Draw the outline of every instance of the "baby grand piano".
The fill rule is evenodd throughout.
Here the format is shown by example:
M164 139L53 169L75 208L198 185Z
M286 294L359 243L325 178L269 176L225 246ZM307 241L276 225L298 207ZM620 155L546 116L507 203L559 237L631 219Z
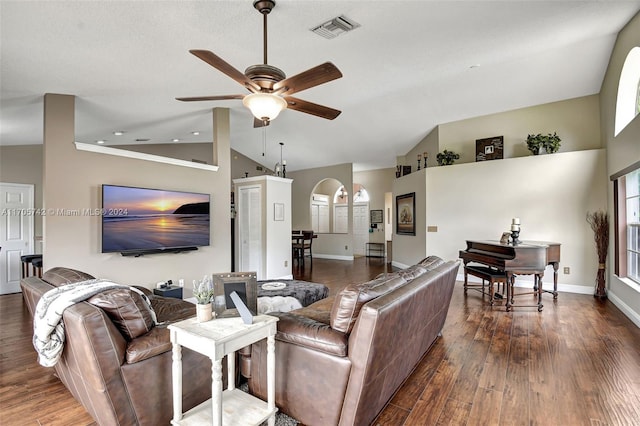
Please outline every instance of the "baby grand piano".
M507 276L506 308L509 312L514 304L514 297L513 286L516 275L534 275L534 290L537 294L537 305L516 305L519 306L536 306L540 312L543 308L542 301L542 279L546 265L553 264L554 272L554 291L549 291L557 299L557 276L560 258L560 243L537 241L525 241L515 245L496 241L473 241L467 240L467 249L459 251L459 256L463 261L465 267L470 261L497 268L505 272Z

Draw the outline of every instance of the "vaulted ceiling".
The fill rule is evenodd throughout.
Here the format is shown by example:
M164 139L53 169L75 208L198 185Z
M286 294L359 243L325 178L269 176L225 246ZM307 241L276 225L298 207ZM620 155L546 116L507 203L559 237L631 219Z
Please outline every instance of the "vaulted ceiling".
M209 49L239 70L262 62L262 17L252 6L252 1L4 1L0 2L0 145L35 144L42 142L42 102L44 93L76 94L76 141L91 143L103 139L107 145L144 143L205 142L212 140L212 107L228 107L231 111L231 146L243 154L270 167L279 160L282 141L289 171L352 162L356 171L395 166L395 156L403 155L439 124L503 111L598 93L618 31L640 10L640 1L305 1L279 0L269 18L268 61L290 76L329 60L343 72L343 78L294 95L304 99L343 111L333 122L291 110L285 110L265 131L253 128L252 116L239 100L191 103L177 102L174 97L245 93L237 83L187 52L191 49ZM327 40L309 30L341 14L362 25L355 30ZM266 142L266 154L263 158L263 137Z

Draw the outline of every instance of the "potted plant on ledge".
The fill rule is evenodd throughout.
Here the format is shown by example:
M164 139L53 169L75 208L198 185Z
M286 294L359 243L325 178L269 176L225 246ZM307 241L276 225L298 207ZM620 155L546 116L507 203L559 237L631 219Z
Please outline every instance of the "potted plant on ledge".
M460 158L460 154L445 149L443 152L437 154L437 162L439 166L450 165L454 164L455 160L457 160Z
M543 135L539 133L535 135L529 133L526 141L528 150L534 155L539 155L543 151L550 154L558 151L561 145L561 139L555 131L553 134L550 133L546 135Z
M212 313L212 298L214 295L213 283L210 277L206 276L199 282L196 280L193 281L194 288L193 289L193 293L196 300L196 315L198 322L203 322L211 320L213 316Z

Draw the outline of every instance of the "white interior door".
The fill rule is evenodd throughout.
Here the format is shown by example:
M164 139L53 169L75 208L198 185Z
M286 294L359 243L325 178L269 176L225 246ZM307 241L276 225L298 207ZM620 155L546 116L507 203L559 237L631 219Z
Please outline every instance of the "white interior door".
M256 271L258 279L262 279L262 236L261 187L256 186L254 187L243 187L239 188L237 214L237 218L239 225L238 231L239 243L239 271L248 272Z
M344 204L338 204L334 206L334 233L348 233L348 205Z
M33 254L34 238L34 186L25 184L0 183L0 294L6 294L20 292L21 266L20 256L28 254Z
M365 248L366 244L369 240L369 208L368 204L354 204L353 211L353 224L354 228L353 232L354 246L354 255L365 255Z

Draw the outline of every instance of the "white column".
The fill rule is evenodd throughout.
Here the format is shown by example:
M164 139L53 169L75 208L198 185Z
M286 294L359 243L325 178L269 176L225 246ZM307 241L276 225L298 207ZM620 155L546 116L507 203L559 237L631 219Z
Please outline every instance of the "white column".
M171 330L172 352L172 373L173 385L172 383L173 391L173 421L177 423L182 417L182 373L181 350L181 346L177 342L176 330Z

